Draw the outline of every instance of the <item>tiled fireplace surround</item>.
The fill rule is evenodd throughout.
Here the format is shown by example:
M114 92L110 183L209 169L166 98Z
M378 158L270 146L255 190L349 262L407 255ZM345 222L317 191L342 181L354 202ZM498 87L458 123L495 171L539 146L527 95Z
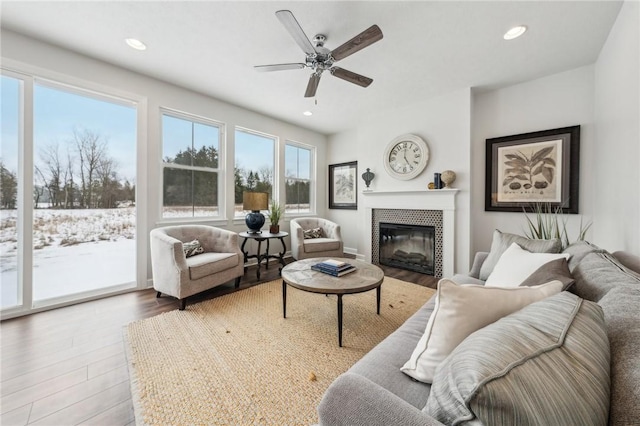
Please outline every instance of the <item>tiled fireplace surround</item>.
M378 263L378 254L379 222L385 222L436 226L436 248L435 277L452 276L454 268L455 246L455 196L458 191L457 189L443 189L441 190L394 191L377 191L363 192L366 225L365 246L366 260L373 263Z

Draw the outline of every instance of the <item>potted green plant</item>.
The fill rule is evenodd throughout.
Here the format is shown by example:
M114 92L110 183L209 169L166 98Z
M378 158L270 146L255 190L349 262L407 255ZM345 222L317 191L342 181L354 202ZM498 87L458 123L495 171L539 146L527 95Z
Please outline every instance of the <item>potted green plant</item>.
M282 216L283 210L280 204L276 200L272 200L269 211L268 216L270 221L270 225L269 232L275 234L279 232L279 222Z

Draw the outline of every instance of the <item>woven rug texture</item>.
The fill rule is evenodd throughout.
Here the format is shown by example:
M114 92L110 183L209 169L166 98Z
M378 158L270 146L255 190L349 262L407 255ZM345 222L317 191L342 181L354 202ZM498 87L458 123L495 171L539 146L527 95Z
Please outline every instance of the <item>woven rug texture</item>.
M344 296L343 347L338 347L336 295L327 296L287 287L287 319L282 317L282 280L276 280L193 305L188 305L185 311L176 310L131 323L124 329L136 423L148 425L310 425L318 422L316 408L325 390L337 376L344 372L378 343L397 328L433 295L434 290L386 276L382 285L381 314L376 316L376 291Z

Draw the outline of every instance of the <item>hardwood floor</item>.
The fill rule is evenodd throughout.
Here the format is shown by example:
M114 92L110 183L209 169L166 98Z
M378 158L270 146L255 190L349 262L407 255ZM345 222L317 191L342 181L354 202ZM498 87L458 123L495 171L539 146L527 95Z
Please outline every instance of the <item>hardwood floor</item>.
M124 351L123 327L130 322L177 309L177 300L169 297L156 298L154 289L150 289L107 298L4 321L0 325L1 341L0 405L2 425L107 425L112 426L134 424L129 378ZM438 281L432 277L384 266L385 275L433 288ZM273 264L268 270L262 269L260 283L256 278L255 267L250 267L242 280L239 290L278 278L278 268ZM190 298L187 305L236 291L232 282Z

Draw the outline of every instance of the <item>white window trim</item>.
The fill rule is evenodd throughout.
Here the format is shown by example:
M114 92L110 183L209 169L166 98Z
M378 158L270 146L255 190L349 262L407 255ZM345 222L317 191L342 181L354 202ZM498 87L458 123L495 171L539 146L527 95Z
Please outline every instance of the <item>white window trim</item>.
M140 190L147 187L147 98L143 96L65 74L2 57L0 71L4 75L23 81L21 104L20 148L19 153L18 214L23 219L18 228L18 238L21 243L18 262L18 280L22 294L22 304L12 307L0 310L3 320L105 297L121 293L147 288L147 249L148 244L147 217L148 197L146 191ZM33 170L34 128L34 88L36 84L131 107L136 108L136 270L135 281L87 293L78 293L73 297L33 302L33 232L32 228L33 220L33 173L28 173L23 170Z
M312 156L311 160L309 177L310 185L310 211L307 213L287 213L285 210L284 219L290 219L298 217L313 216L317 216L317 148L316 146L296 141L287 139L284 146L289 145L309 150ZM286 185L286 176L282 175Z
M166 107L160 107L160 124L161 146L159 150L159 167L162 183L159 188L158 200L159 200L158 210L159 214L159 219L156 224L161 225L165 224L186 223L205 223L216 226L227 225L226 214L226 176L224 164L225 164L226 144L226 125L224 122L194 114ZM163 216L164 212L164 171L165 167L197 171L214 172L218 173L218 215L190 217L180 217L172 218ZM189 166L164 162L164 146L163 119L164 115L204 125L217 127L219 136L218 153L218 168L213 168L194 166Z

